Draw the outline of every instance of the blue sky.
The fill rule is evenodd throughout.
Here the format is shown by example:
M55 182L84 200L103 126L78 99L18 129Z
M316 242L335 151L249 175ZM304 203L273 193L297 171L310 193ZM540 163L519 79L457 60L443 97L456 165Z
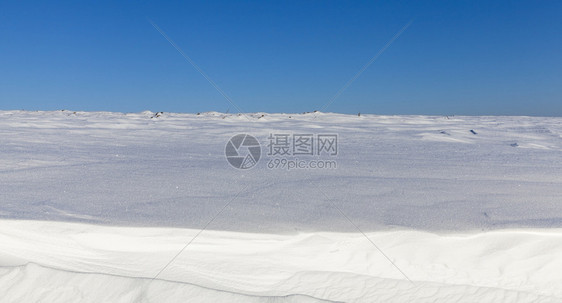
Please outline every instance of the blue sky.
M523 115L562 116L562 1L218 1L152 2L74 1L64 2L2 1L0 7L0 109L113 111L134 112L145 110L173 112L236 111L158 32L147 19L153 20L244 112L300 112L321 109L408 21L414 21L395 42L324 111L348 113L464 115Z

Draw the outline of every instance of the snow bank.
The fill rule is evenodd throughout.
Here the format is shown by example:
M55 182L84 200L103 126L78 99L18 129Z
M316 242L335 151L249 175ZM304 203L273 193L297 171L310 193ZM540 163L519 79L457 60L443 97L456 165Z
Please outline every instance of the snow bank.
M0 287L3 291L3 302L76 302L77 298L82 302L180 302L188 298L192 301L255 302L306 302L335 301L374 302L378 301L399 302L445 302L513 302L559 302L562 298L562 258L562 230L509 230L472 234L450 234L444 235L415 231L373 232L367 234L411 280L409 281L397 271L363 235L356 233L304 233L295 235L260 234L217 231L205 231L154 281L153 276L199 231L186 229L108 227L72 223L2 220L0 237Z

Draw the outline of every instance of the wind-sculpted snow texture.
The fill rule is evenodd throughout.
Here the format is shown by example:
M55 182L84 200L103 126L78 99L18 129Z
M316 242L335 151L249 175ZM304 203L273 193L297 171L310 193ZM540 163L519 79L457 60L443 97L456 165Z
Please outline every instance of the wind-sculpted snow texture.
M121 227L110 227L60 222L4 221L0 223L0 290L3 302L270 302L553 302L561 302L562 266L562 230L507 230L470 234L466 233L441 235L416 231L391 231L366 233L370 237L412 281L405 279L361 233L307 232L296 235L259 234L206 230L156 279L151 278L199 231L190 229Z
M76 221L125 225L164 226L199 228L232 197L240 194L210 228L222 230L289 233L297 231L354 231L353 227L330 204L329 197L364 230L373 231L395 226L427 230L484 230L509 227L562 227L562 119L535 117L453 117L349 115L314 113L300 115L278 114L226 115L217 113L195 114L163 114L158 117L148 112L136 114L67 112L11 112L0 112L0 182L2 197L0 216L5 218ZM338 168L301 170L269 169L265 166L269 133L335 133L339 135ZM261 139L264 158L252 170L236 170L225 161L224 148L229 138L238 133L249 133Z
M186 302L316 302L562 302L562 258L562 117L475 117L347 115L326 113L288 114L229 114L123 113L56 111L48 112L0 111L0 297L2 302ZM337 161L336 169L268 169L270 134L289 134L337 134L338 154L329 159ZM236 134L250 134L258 139L263 149L258 163L251 169L234 169L225 158L225 144ZM198 237L155 279L156 274L203 228ZM411 281L387 260L375 246L379 247ZM298 156L300 160L321 159L315 156Z

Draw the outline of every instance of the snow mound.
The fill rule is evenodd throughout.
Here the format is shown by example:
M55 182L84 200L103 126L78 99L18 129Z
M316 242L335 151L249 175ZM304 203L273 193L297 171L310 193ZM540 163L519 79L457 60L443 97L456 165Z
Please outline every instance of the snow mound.
M472 234L437 234L415 231L370 232L366 235L408 276L402 275L361 233L333 233L321 232L292 235L260 234L218 231L204 231L154 280L155 275L200 231L186 229L114 227L70 223L2 220L0 224L0 288L4 302L76 302L77 297L82 302L178 302L190 297L190 301L241 302L380 302L499 302L561 302L562 268L562 230L509 230Z

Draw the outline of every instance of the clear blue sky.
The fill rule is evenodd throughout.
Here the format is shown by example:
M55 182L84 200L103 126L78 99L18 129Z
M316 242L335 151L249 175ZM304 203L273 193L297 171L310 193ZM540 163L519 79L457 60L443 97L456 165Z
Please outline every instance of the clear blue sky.
M410 20L415 21L326 111L350 113L405 114L528 115L562 116L562 1L270 1L223 1L155 2L73 1L53 3L49 1L1 1L0 6L0 109L52 110L56 109L135 112L145 110L175 112L236 111L158 32L147 19L152 19L187 54L246 112L300 112L320 109L351 78Z

